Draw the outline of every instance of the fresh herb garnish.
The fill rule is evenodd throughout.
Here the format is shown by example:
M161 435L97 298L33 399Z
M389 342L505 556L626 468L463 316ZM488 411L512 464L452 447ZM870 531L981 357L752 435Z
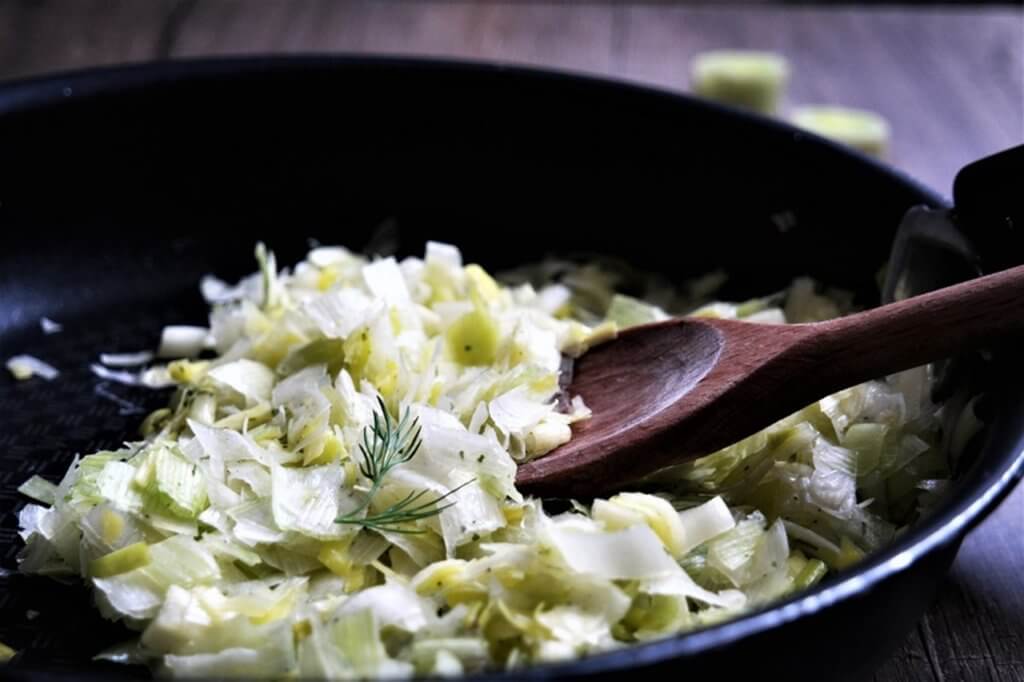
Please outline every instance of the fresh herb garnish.
M422 445L421 428L416 418L411 419L408 407L397 422L391 417L383 400L378 397L379 410L373 413L373 424L364 428L362 442L359 447L363 457L358 469L372 483L364 501L354 510L336 519L336 523L358 525L371 529L414 534L424 532L418 529L402 528L404 524L437 515L456 503L440 504L474 480L468 481L440 496L425 502L420 501L430 491L422 490L410 493L402 499L379 512L360 516L370 505L388 473L396 467L411 460Z
M474 481L473 478L442 495L426 502L416 503L430 491L424 490L410 493L398 502L377 513L357 519L354 515L369 505L365 503L360 508L335 520L339 523L358 525L374 530L383 530L400 533L417 534L424 532L422 529L401 527L405 524L437 515L456 503L439 504Z

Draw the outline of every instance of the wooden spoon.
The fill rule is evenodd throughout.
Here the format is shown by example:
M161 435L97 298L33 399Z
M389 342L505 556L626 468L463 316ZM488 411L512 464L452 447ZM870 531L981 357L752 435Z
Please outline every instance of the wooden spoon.
M585 497L604 492L662 468L704 455L736 442L831 393L868 380L935 361L1004 334L1024 331L1024 265L825 323L770 325L722 319L682 318L626 329L617 339L588 351L576 364L569 394L582 396L594 416L576 425L572 440L542 458L521 465L516 484L532 494Z

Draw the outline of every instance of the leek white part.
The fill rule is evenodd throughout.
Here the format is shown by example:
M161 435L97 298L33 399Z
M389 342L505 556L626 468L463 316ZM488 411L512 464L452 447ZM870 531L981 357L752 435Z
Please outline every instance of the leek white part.
M151 560L149 564L120 575L107 578L94 578L93 583L98 592L101 610L135 621L155 617L162 603L166 592L173 585L184 587L215 582L220 576L220 569L212 555L191 537L175 536L150 546Z
M881 157L886 154L890 136L890 127L885 118L875 112L848 107L832 106L803 106L792 111L791 120L795 125L848 145L865 153Z
M307 303L304 310L306 314L327 338L346 338L365 323L370 316L373 306L373 300L361 291L356 289L344 289L314 298Z
M227 462L253 460L269 468L274 461L271 455L248 437L235 431L207 426L192 420L188 420L189 428L195 435L205 453L209 459L209 466L213 476L223 480L223 466Z
M342 495L343 471L336 464L301 469L284 467L274 464L272 468L271 487L272 512L275 524L283 530L291 530L320 539L337 539L354 533L351 528L335 523L335 519L342 515Z
M252 403L269 400L275 380L274 372L264 364L244 358L211 369L208 374L212 379L244 396Z
M652 595L666 595L679 596L691 598L711 606L733 609L741 608L746 603L746 597L742 591L730 589L716 592L703 588L699 585L682 569L678 569L657 577L649 578L639 581L639 591Z
M249 277L233 286L211 275L206 275L201 278L200 285L201 294L208 304L223 304L233 302L247 298L255 301L259 294L257 277Z
M60 373L57 369L45 362L31 355L22 354L11 357L7 362L6 366L9 372L18 380L26 380L34 376L38 376L48 381L50 381L58 377Z
M763 567L755 564L755 557L765 538L763 515L757 514L738 523L734 529L718 537L709 545L708 562L730 580L734 586L740 587L757 579L761 574L754 575Z
M275 651L262 648L249 648L233 647L214 653L201 653L181 656L167 655L163 663L172 674L183 677L208 677L234 676L261 677L276 673L281 674L288 669Z
M668 317L661 309L628 296L616 294L612 299L606 314L606 319L614 322L623 328L663 320Z
M97 477L96 484L100 496L121 511L140 514L145 504L145 500L141 491L135 484L138 470L128 463L117 461L107 463Z
M351 253L346 249L342 247L318 247L312 249L307 256L307 260L313 265L319 268L324 268L344 262L351 257Z
M698 54L693 61L691 71L692 87L698 95L726 103L751 109L766 114L775 113L789 76L789 64L781 54L748 50L714 50Z
M560 524L553 524L549 531L550 542L559 552L563 560L573 571L609 579L634 579L655 578L673 574L678 568L665 549L658 537L646 525L635 525L620 531L605 532L567 527Z
M794 539L804 542L818 549L828 553L837 555L839 552L839 547L822 536L810 530L791 521L785 520L783 522L787 534Z
M571 303L572 291L563 285L550 285L542 289L537 295L534 306L549 314L554 315Z
M207 337L210 329L203 327L184 325L169 325L162 330L161 338L156 355L161 358L185 358L194 357L200 353L205 346Z
M717 496L711 500L698 506L678 513L682 526L683 545L680 549L680 554L685 554L700 545L734 528L736 523L733 516L724 500L721 496Z
M424 627L436 618L431 603L418 595L409 586L394 583L370 588L361 592L342 603L333 615L340 616L359 613L363 611L371 611L374 615L377 626L381 628L391 626L413 633Z
M125 370L112 370L100 364L94 363L90 365L90 369L93 374L102 379L129 386L137 386L142 384L141 375L137 372L133 372Z
M50 335L62 332L63 330L63 325L47 317L42 317L40 320L40 327L44 334Z
M153 487L163 496L172 513L189 518L195 518L205 507L208 501L205 480L195 464L187 461L179 454L163 447L150 455L153 461Z
M672 556L679 557L686 553L684 541L685 530L678 514L667 500L653 495L638 493L620 493L607 501L599 500L595 501L592 514L595 520L601 520L608 529L616 530L639 523L645 523L654 531Z
M363 276L367 287L372 295L390 305L402 304L409 302L409 293L403 275L394 258L380 259L363 267Z
M57 486L39 476L33 476L18 487L18 492L42 503L52 505L56 502Z
M526 387L520 386L505 393L491 401L488 405L490 416L496 426L507 434L521 437L538 424L542 418L553 410L553 405L548 405L531 400L528 396Z
M426 265L434 265L441 268L449 270L456 270L461 268L463 264L461 253L457 247L449 244L433 241L428 241L426 245L425 258Z
M108 367L129 367L143 365L153 360L155 356L152 351L141 351L132 353L101 353L99 357L101 362Z

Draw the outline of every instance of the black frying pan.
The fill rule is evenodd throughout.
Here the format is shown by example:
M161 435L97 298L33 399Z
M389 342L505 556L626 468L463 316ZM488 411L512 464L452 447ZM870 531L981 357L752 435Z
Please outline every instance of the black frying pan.
M723 266L732 276L722 295L736 298L773 291L803 273L855 290L864 305L878 301L878 271L887 259L895 230L908 207L943 205L939 196L852 152L789 127L676 95L608 82L502 67L384 59L296 58L190 62L101 70L0 86L0 348L7 357L25 351L51 361L64 372L58 382L0 380L0 565L13 572L0 577L0 639L24 652L4 673L15 679L127 678L146 671L89 662L99 649L127 638L126 629L100 619L83 588L15 574L17 485L34 472L56 480L76 452L90 452L134 436L139 420L96 392L97 381L86 368L98 352L153 347L163 324L205 321L197 278L210 270L229 280L253 269L251 247L262 237L286 264L304 254L308 237L376 251L373 234L397 234L399 253L420 253L426 238L458 242L468 257L496 270L547 254L606 253L679 280ZM984 406L989 426L961 470L955 491L935 515L859 566L797 597L741 619L695 633L562 665L515 672L515 677L613 675L626 669L733 678L751 668L763 679L861 678L899 644L929 603L966 533L1005 496L1024 470L1024 399L1020 367L1012 355L996 348L988 363L977 362L956 376L990 392ZM970 236L985 270L1022 257L1002 225ZM918 257L912 266L931 283L963 277L963 259ZM153 409L167 399L163 393L107 386L120 397ZM43 314L65 324L64 333L44 337L37 323Z

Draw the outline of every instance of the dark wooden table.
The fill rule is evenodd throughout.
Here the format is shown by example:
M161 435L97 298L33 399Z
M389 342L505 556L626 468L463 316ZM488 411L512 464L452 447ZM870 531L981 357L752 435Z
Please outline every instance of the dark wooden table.
M854 8L826 9L761 5L738 7L687 6L670 3L480 2L421 0L334 2L327 0L262 1L115 0L0 0L0 79L92 65L202 55L336 51L454 56L541 65L618 77L675 89L686 89L688 60L697 51L717 46L776 49L790 58L794 71L788 103L839 103L873 109L887 116L893 128L891 163L945 194L957 169L972 159L1024 141L1024 12L1012 7L990 9ZM968 538L936 602L899 651L876 673L875 681L1024 681L1024 487Z

